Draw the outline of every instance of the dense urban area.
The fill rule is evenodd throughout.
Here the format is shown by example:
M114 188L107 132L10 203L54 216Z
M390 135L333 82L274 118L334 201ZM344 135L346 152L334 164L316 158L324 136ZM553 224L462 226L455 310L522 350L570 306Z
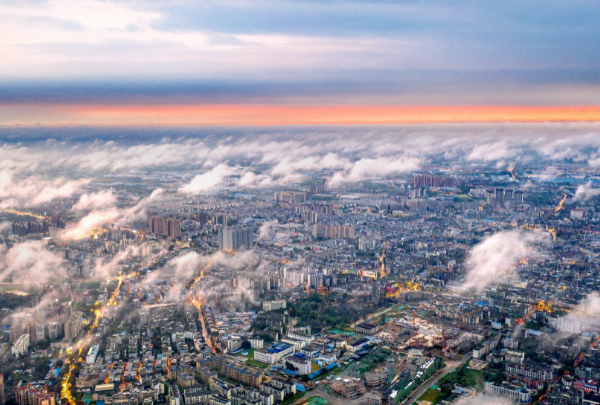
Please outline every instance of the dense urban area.
M220 405L333 404L448 404L485 397L523 404L600 404L600 353L597 347L600 335L600 218L597 168L568 159L552 163L531 161L494 164L456 164L434 159L414 170L391 170L353 182L335 182L337 172L323 169L307 170L288 183L242 186L239 174L223 173L207 193L181 194L183 179L175 172L160 170L100 176L69 197L59 197L25 208L4 204L1 214L3 265L0 299L3 332L0 350L0 388L2 403L23 405L200 404ZM111 209L98 211L97 200L109 199ZM104 215L103 220L86 222L93 215Z

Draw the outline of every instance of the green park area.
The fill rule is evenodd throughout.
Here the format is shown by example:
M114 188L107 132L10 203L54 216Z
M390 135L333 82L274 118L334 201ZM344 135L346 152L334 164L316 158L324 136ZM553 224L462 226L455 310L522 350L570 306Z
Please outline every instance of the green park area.
M252 359L248 359L245 363L249 366L265 369L269 367L267 364L260 362L257 361Z
M453 395L452 392L456 385L466 388L475 388L478 392L482 392L485 387L485 372L468 369L466 364L465 364L442 378L437 384L426 391L417 401L428 401L434 404L438 403L443 400L451 400Z
M317 396L313 396L313 397L308 398L308 400L301 405L326 405L330 402L321 397Z
M265 369L269 367L267 364L254 360L254 355L255 349L250 348L252 349L245 349L237 353L238 356L248 359L244 362L249 366L256 367L258 368Z

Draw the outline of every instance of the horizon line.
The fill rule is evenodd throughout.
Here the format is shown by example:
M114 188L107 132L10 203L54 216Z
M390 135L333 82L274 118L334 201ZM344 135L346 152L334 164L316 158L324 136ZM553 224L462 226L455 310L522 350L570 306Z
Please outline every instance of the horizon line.
M227 104L175 105L131 105L23 104L0 105L0 126L9 127L62 127L85 126L95 127L186 126L257 126L316 125L382 125L405 124L409 125L428 124L475 124L498 123L587 123L600 122L600 105L545 106L511 105L463 105L457 106L433 105L369 105L319 105Z

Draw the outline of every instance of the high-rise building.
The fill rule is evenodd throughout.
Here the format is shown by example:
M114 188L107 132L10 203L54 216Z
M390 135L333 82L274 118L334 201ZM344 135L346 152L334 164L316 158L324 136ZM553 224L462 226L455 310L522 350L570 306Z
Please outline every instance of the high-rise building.
M48 330L48 338L51 340L57 339L60 335L60 324L57 322L52 322L47 324Z
M64 323L69 319L72 313L72 303L73 302L70 301L62 303L58 309L58 313L60 321Z
M196 221L200 223L201 225L206 224L210 222L211 216L209 213L203 212L199 212L201 213L196 214Z
M157 216L151 216L148 220L148 232L151 234L158 235L162 235L166 236L166 230L165 221L163 217Z
M253 247L254 237L252 229L246 228L223 227L219 229L219 246L220 250L229 251L239 251L248 250Z
M227 213L222 213L212 214L205 212L199 212L195 217L197 222L200 222L201 225L210 223L215 224L219 224L227 227L228 222Z
M42 323L36 323L34 327L35 332L33 337L35 341L42 340L46 339L46 325Z
M306 222L314 224L318 222L318 215L315 211L309 210L311 211L307 211L303 212L303 218Z
M325 204L318 204L314 206L314 210L318 215L323 216L331 215L333 213L331 205Z
M347 225L327 225L318 223L313 225L312 234L314 238L335 239L355 239L355 231L353 226Z
M486 192L486 202L488 205L492 205L492 201L494 198L494 190L492 189L487 189Z
M486 189L486 203L490 206L495 209L504 208L510 209L514 207L516 203L523 203L523 193L520 191L515 191L514 194L512 189L495 188L497 189Z
M524 195L522 191L517 190L517 191L514 192L514 198L515 202L519 203L523 203L524 201Z
M165 237L169 239L173 239L181 237L181 220L174 218L166 218L159 216L149 216L148 221L148 232L153 235Z
M169 218L167 221L167 236L169 239L173 239L180 238L181 236L181 224L180 220L173 218Z
M415 175L413 181L414 187L454 187L454 178L450 177L445 177L443 178L439 176L427 174L421 174Z
M226 213L218 213L213 216L213 223L224 226L224 227L228 225L228 218Z
M12 231L14 235L23 236L34 233L47 233L49 228L49 223L46 221L40 221L34 220L36 221L22 222L16 222L12 224Z
M74 311L65 324L65 338L69 341L74 340L78 336L82 329L82 312Z
M276 202L298 203L306 201L306 194L304 193L290 192L275 192L274 197Z
M310 185L308 189L309 193L313 194L322 193L326 191L327 191L328 188L326 183L323 179L322 182L318 184Z
M413 188L410 192L410 198L413 199L423 198L427 197L427 189L424 187L415 187L417 188Z

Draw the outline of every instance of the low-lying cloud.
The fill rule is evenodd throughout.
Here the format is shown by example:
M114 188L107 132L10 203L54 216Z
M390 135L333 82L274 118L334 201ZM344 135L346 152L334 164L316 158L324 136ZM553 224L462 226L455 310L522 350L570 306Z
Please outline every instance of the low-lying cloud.
M219 164L208 172L195 176L191 182L181 187L179 191L185 194L197 194L214 189L222 182L225 177L236 173L236 170L224 164Z
M600 189L594 188L592 186L592 182L590 181L583 185L578 186L576 190L575 194L571 200L572 203L579 202L586 202L591 199L600 195Z
M89 179L75 180L68 180L62 177L51 180L44 179L38 176L32 176L23 178L16 175L18 174L11 170L0 170L0 199L4 199L0 204L1 207L15 206L13 207L30 206L46 203L59 198L67 198L72 196L91 181Z
M116 201L116 196L110 191L106 190L95 193L81 195L78 203L71 208L76 211L85 211L102 208L107 206L114 205Z
M419 170L419 159L415 157L403 157L383 157L375 159L367 158L360 159L354 163L348 173L342 172L336 172L329 182L330 187L335 187L341 183L350 182L357 182L365 180L372 177L381 177L396 173L401 173Z
M543 246L550 242L550 236L545 232L535 232L516 230L502 231L487 237L481 242L473 247L469 253L465 263L467 271L466 280L462 287L469 289L474 289L479 292L492 283L496 281L501 277L509 277L515 274L517 266L522 259L534 257L540 253Z
M2 259L0 262L0 281L10 277L17 283L32 284L47 284L49 280L53 278L66 276L66 271L64 265L64 260L56 254L48 249L43 241L28 241L14 246L2 255Z
M163 194L164 190L159 188L153 191L150 196L142 199L132 207L124 209L112 208L101 210L94 210L82 218L75 224L67 228L60 238L64 240L68 240L79 239L89 235L92 230L103 225L103 224L116 222L120 223L124 223L128 221L132 221L142 217L148 204L160 198Z
M473 397L464 395L455 402L456 405L512 405L514 402L509 398L490 396L479 394Z

